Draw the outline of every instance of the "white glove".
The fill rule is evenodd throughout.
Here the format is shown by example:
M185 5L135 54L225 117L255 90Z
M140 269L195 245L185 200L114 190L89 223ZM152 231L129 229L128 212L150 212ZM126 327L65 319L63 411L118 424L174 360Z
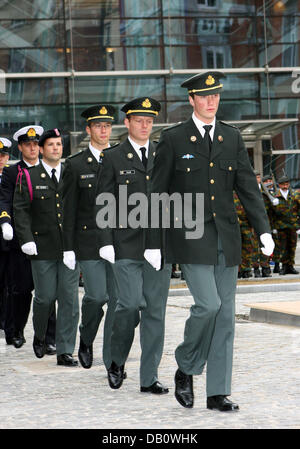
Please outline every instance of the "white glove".
M1 225L3 237L4 240L12 240L13 236L13 230L12 226L8 223L4 223Z
M278 198L274 198L272 201L272 205L275 206L277 206L279 203L279 199Z
M263 233L265 234L260 235L260 239L263 246L261 249L262 253L267 256L270 256L273 252L275 245L275 244L272 238L271 234L267 233Z
M24 244L21 247L22 252L30 256L39 254L37 252L37 248L35 242L28 242Z
M299 236L300 233L300 230L299 228L296 232Z
M113 264L114 262L115 264L115 253L113 245L107 245L105 246L100 248L99 253L100 257L108 261Z
M158 249L146 249L144 253L144 257L153 267L156 271L159 271L161 267L161 251Z
M76 265L76 261L75 252L73 251L64 251L63 254L63 262L70 270L74 270Z

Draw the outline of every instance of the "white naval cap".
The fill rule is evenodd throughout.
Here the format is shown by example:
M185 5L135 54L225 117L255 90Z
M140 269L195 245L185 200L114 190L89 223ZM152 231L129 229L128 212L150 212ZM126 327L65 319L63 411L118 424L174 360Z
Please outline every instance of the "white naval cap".
M43 133L44 131L43 127L36 125L31 125L23 127L22 128L15 132L14 136L13 134L13 139L19 143L23 141L37 140L38 141L40 137Z
M9 139L2 137L0 137L0 153L4 153L9 154L9 149L12 145L11 141Z

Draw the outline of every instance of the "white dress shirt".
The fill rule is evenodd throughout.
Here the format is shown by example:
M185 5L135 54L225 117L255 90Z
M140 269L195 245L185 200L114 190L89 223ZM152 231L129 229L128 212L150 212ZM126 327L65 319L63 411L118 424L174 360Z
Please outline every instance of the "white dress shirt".
M146 145L142 145L138 144L129 137L131 136L128 136L128 139L131 144L136 152L141 161L142 159L142 153L140 150L140 148L146 148L146 150L145 155L148 160L149 144L149 138L147 141L145 144Z
M97 161L98 163L100 159L100 156L101 150L97 149L98 148L93 147L91 143L89 143L89 148L93 155ZM109 148L110 146L109 142L106 148Z
M208 124L200 120L196 117L195 113L193 113L192 116L192 118L194 122L202 137L204 138L205 132L205 128L204 130L203 126L208 125L212 125L212 127L209 133L210 135L211 141L213 141L215 126L216 122L216 118L214 118L212 122Z
M42 164L50 178L52 178L52 169L55 168L55 175L57 179L58 183L59 182L61 171L61 163L59 163L56 167L52 167L47 164L42 160Z

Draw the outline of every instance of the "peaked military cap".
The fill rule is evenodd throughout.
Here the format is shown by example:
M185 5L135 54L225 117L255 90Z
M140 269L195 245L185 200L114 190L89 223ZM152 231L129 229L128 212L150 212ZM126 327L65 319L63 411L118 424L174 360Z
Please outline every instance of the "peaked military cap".
M44 144L47 139L51 138L62 137L61 134L60 130L57 128L53 129L51 129L44 132L40 138L38 143L39 143L40 148L41 146L42 148Z
M82 112L81 116L86 119L88 123L92 121L101 121L110 122L114 121L115 115L115 109L113 106L105 104L98 104L100 105L95 105L90 107Z
M13 139L19 143L30 141L38 141L40 137L44 131L43 127L34 125L30 125L24 127L20 129L13 135Z
M223 86L220 81L220 78L225 78L225 75L221 72L210 71L212 72L206 72L202 74L198 74L190 78L182 83L181 87L187 88L189 94L195 94L201 96L209 95L220 92Z
M161 108L160 103L156 100L150 97L143 97L137 98L132 100L123 106L121 109L126 115L133 115L148 116L153 117L157 116Z
M9 154L9 149L12 145L11 141L9 139L2 137L0 137L0 153L5 154Z
M268 175L263 176L262 181L264 182L270 179L272 180L272 175L270 174L266 174Z
M260 176L261 175L259 170L255 170L257 169L253 170L255 175L258 176Z

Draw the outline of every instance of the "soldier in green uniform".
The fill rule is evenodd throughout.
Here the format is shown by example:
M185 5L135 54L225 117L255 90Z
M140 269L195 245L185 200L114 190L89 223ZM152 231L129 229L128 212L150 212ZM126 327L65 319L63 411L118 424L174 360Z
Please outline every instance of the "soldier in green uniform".
M262 253L260 249L258 236L255 234L254 236L252 253L254 273L254 277L271 277L270 258ZM278 204L278 200L272 197L270 193L268 192L266 187L262 183L261 175L256 169L255 171L256 177L260 191L261 191L264 202L270 225L271 230L272 228L272 222L273 210L272 205ZM261 266L261 272L259 271Z
M241 255L242 259L239 267L238 278L247 278L252 277L252 265L253 257L252 255L254 243L254 237L253 230L250 225L248 218L236 192L234 192L234 203L236 210L239 222L241 234L242 247L241 251Z
M297 243L297 231L299 228L300 206L300 199L299 194L291 189L289 179L286 174L278 179L278 183L279 189L275 196L279 200L279 204L273 207L274 219L274 227L277 231L278 251L280 254L280 259L282 267L279 273L283 275L290 274L298 274L299 272L294 268L295 260L295 255Z
M184 341L176 348L175 355L178 366L175 376L175 397L182 406L192 408L194 402L193 375L202 373L206 364L207 386L207 408L223 411L237 410L238 406L226 397L231 394L231 379L235 314L234 305L238 266L241 261L241 242L239 225L233 199L233 190L237 193L252 226L260 237L264 252L270 256L274 246L264 205L242 138L237 128L215 119L218 108L222 84L220 80L224 75L219 72L209 72L192 77L181 85L188 89L190 103L194 111L192 117L186 121L163 131L158 144L152 177L151 193L184 193L189 192L193 194L192 216L196 216L196 193L204 193L204 217L198 217L204 224L204 234L198 238L186 238L187 226L172 226L166 230L166 262L176 261L182 268L186 282L194 299L194 304L190 310L190 316L185 324ZM161 235L154 228L149 234L147 249L151 249L159 255L161 246Z
M97 228L95 218L95 203L97 182L102 172L104 152L110 147L109 139L111 135L115 112L115 107L105 104L97 104L83 111L82 116L86 121L86 131L90 138L90 142L88 148L66 159L63 177L64 185L63 189L64 207L65 207L63 232L64 240L64 262L72 269L75 265L75 261L79 261L84 283L84 294L82 302L82 314L80 328L80 341L78 355L81 365L85 368L91 368L93 361L93 344L102 318L104 314L103 307L107 302L107 310L104 327L103 352L103 360L108 369L111 363L110 340L113 315L116 302L114 277L110 262L99 257L98 247L96 240Z
M161 107L159 102L149 97L143 97L132 100L121 109L127 115L124 121L128 131L128 137L122 144L106 153L104 157L102 174L99 184L99 193L108 194L115 198L116 206L116 211L120 211L116 218L116 227L106 227L99 224L100 207L97 217L97 224L104 229L99 229L100 251L101 256L113 262L115 259L114 269L117 285L117 302L111 342L112 362L108 370L108 380L111 388L116 389L121 387L124 376L124 366L132 345L139 312L140 314L140 334L141 352L140 375L140 390L145 393L162 394L168 393L168 388L164 387L158 380L158 368L161 358L164 344L165 312L171 273L171 264L166 264L160 271L156 271L144 258L146 229L142 226L136 226L129 221L130 214L134 208L129 204L126 212L126 202L132 194L141 194L147 198L150 178L153 166L156 144L149 140L153 125L154 118L158 115ZM127 198L122 201L123 193Z
M77 366L78 363L72 356L75 345L79 314L78 297L78 286L79 272L77 267L73 270L68 269L63 262L62 230L63 214L62 191L62 166L60 161L63 149L62 138L59 129L52 129L43 133L39 140L40 151L42 155L42 160L40 164L24 172L15 190L14 199L14 216L17 235L20 242L23 253L30 256L35 294L33 302L33 324L34 332L33 347L36 357L43 358L46 349L45 338L49 316L53 309L53 305L57 299L56 345L57 349L57 364L67 366Z

